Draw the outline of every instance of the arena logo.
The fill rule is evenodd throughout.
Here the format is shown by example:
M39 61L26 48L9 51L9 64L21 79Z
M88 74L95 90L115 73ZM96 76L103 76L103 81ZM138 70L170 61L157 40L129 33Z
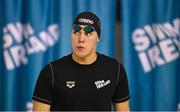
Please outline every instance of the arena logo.
M23 24L19 22L15 23L10 23L6 25L3 29L3 55L5 63L7 70L12 70L23 65L29 64L28 63L28 56L37 53L44 52L48 49L46 48L53 46L58 40L59 36L58 29L58 25L56 24L52 24L47 27L47 31L42 31L37 35L35 35L35 33L31 25L29 24Z
M145 25L144 27L135 29L132 34L132 40L134 44L134 47L138 54L138 56L142 65L144 72L149 72L155 68L179 59L180 55L180 18L177 18L172 21L172 23L168 22L161 24L158 23L150 25Z
M79 22L88 23L93 24L93 21L89 19L81 18L79 18Z

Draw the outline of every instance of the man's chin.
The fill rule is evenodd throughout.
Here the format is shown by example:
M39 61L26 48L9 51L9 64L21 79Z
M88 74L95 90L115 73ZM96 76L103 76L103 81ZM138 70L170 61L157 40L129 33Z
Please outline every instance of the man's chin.
M74 54L76 55L76 56L80 58L85 58L87 55L87 53L83 52L79 52Z

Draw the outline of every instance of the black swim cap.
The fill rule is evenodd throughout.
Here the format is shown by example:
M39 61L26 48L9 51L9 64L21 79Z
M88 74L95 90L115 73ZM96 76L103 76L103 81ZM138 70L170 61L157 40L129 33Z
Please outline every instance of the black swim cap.
M84 25L88 25L94 27L97 33L99 38L100 38L101 28L101 22L99 18L93 13L89 11L84 11L86 12L83 12L76 16L76 17L73 22L73 26L75 24Z

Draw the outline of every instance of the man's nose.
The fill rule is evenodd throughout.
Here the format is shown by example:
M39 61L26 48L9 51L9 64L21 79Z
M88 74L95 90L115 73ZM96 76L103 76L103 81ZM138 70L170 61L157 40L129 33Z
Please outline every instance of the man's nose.
M83 31L81 31L78 39L79 42L84 42L85 40L85 35Z

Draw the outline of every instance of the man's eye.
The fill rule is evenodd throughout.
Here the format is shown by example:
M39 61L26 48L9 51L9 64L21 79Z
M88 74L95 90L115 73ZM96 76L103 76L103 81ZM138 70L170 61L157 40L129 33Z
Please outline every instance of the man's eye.
M85 35L88 36L93 35L91 33L87 32L85 32Z
M77 35L78 34L80 33L76 31L73 31L73 33Z

